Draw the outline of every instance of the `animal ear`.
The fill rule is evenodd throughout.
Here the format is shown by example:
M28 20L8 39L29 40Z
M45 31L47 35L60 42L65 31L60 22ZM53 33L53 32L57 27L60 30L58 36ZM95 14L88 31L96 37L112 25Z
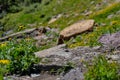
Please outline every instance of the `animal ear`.
M57 42L57 45L65 43L64 42L64 37L61 35L60 34Z

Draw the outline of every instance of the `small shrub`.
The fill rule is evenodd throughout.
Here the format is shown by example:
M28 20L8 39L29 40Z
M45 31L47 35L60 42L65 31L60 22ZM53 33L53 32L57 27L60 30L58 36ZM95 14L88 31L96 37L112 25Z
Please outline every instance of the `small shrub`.
M89 72L85 73L85 80L120 80L120 76L118 74L118 66L115 62L109 63L108 62L104 56L99 56L99 57L95 59L93 65L92 66L88 66L88 71Z
M38 60L33 53L37 50L37 49L32 42L34 41L30 40L26 39L28 40L13 41L12 40L8 42L2 43L0 46L0 59L3 60L9 60L10 62L8 66L7 67L7 71L8 69L9 73L13 74L14 73L23 74L21 73L26 72L30 71L28 70L33 64L38 62Z

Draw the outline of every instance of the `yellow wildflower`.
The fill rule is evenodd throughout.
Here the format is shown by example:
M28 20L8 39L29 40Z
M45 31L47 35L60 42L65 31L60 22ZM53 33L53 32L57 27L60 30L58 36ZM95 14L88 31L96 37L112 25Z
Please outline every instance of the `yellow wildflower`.
M2 47L4 47L8 44L5 42L0 45Z
M24 28L24 26L19 26L19 28Z
M13 39L11 38L8 39L9 41Z
M11 61L7 60L0 60L0 63L3 64L7 64Z
M19 31L25 29L25 27L21 25L21 26L18 27L18 29Z

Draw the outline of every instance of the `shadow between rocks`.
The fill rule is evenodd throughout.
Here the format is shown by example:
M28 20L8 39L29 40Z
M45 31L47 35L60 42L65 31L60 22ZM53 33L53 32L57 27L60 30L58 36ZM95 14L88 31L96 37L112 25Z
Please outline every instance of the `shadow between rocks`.
M60 73L65 74L71 70L72 69L74 68L70 66L66 66L52 65L41 65L37 64L32 67L30 67L28 71L24 72L21 72L23 73L19 76L29 75L30 76L32 74L42 74L46 73L52 75L59 75Z
M73 68L74 67L69 66L65 66L53 65L35 65L32 70L32 73L38 73L47 72L53 75L58 74L61 72L67 73L67 72Z

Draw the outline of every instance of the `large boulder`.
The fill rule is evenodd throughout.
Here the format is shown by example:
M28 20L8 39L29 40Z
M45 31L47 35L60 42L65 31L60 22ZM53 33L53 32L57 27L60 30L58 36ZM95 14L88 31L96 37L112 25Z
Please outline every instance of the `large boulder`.
M68 65L69 62L73 63L77 66L82 66L83 63L81 62L85 60L85 61L89 61L93 59L94 56L96 56L102 52L99 52L98 48L96 49L88 47L80 47L72 49L66 48L68 47L64 44L60 45L47 49L33 53L37 56L35 57L42 58L41 63L40 61L40 65L50 65L63 66Z
M78 34L82 33L86 31L92 30L92 29L94 25L94 20L90 19L92 20L86 20L80 21L71 25L68 27L67 27L60 32L60 36L58 40L58 44L62 44L65 39L69 39L70 37L75 36Z

